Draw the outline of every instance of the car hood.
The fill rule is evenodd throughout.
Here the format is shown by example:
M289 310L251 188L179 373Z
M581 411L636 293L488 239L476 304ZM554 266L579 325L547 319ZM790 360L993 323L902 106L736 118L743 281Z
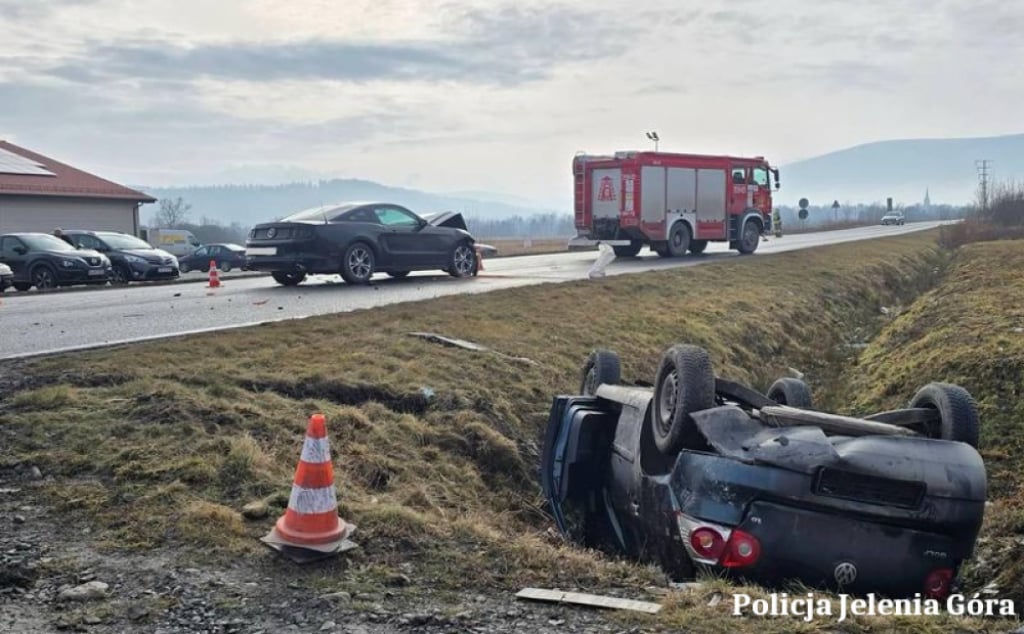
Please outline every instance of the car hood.
M95 258L100 258L101 254L97 251L89 249L76 249L71 251L67 251L44 249L34 251L34 253L40 253L52 256L59 257Z
M167 259L175 257L165 250L159 249L128 249L116 251L125 255L130 255L146 259Z
M440 227L447 227L455 229L460 229L468 232L468 228L461 213L455 212L441 212L422 216L430 225Z

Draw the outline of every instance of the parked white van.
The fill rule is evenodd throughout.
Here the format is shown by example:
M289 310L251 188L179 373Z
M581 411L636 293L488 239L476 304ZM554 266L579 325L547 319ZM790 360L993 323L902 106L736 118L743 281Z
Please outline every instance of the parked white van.
M143 238L155 248L164 250L180 258L190 255L202 245L190 231L177 229L150 229L143 231Z

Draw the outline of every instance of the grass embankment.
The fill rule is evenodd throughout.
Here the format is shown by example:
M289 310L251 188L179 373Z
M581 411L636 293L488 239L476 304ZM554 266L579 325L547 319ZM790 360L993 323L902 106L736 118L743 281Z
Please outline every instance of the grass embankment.
M533 239L528 242L523 238L511 238L491 239L478 237L476 241L497 247L497 255L490 257L495 258L526 255L534 255L567 252L570 237L562 238L543 238Z
M1024 241L1002 240L969 244L960 248L946 279L938 287L920 298L865 350L858 366L851 373L851 385L859 409L904 406L916 389L928 381L939 380L963 385L978 400L981 417L981 449L989 475L989 496L992 503L986 514L986 524L977 557L969 564L965 577L976 584L998 583L1002 595L1024 604L1024 412L1024 276Z
M320 587L345 590L379 585L402 564L412 564L410 591L511 590L527 583L608 591L614 585L635 588L660 581L656 570L615 563L558 543L541 503L536 476L538 446L553 394L577 390L580 364L593 346L609 347L622 354L624 379L651 379L663 349L682 340L708 348L719 373L763 388L792 366L804 372L824 407L843 394L835 368L853 354L850 344L866 340L887 322L881 308L904 305L935 283L946 261L930 233L718 263L714 265L457 297L41 360L20 367L31 381L0 405L0 467L32 463L54 478L47 491L62 512L88 517L101 546L142 549L169 547L208 562L265 552L257 540L284 509L307 420L314 411L326 413L335 462L341 515L359 526L355 538L363 547L337 562L311 569L282 568L279 575L313 575ZM729 599L714 607L680 609L696 599L680 597L654 623L735 631ZM407 336L409 331L431 331L478 342L511 357L448 348ZM753 623L759 631L836 630L828 621L802 625L778 619ZM270 518L254 522L243 521L238 509L256 498L270 502ZM944 631L949 624L931 618L918 626ZM851 627L860 632L875 621L861 619Z

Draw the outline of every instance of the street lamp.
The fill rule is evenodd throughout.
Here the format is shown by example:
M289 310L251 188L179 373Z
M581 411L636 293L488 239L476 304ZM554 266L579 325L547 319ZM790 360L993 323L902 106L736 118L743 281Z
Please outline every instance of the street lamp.
M652 131L645 133L648 139L654 142L655 146L655 151L658 152L658 144L660 140L657 132Z

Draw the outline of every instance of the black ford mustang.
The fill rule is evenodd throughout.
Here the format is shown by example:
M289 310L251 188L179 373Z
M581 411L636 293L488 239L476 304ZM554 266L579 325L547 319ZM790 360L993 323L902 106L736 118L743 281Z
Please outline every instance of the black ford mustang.
M541 465L541 485L562 535L591 547L661 564L671 576L685 580L701 570L776 586L791 581L858 594L944 599L952 591L961 563L972 554L983 517L987 483L985 467L977 450L978 418L975 402L962 387L933 382L920 389L906 408L855 419L811 410L811 392L803 381L783 377L764 394L715 376L707 353L695 346L677 345L665 352L653 388L620 385L618 357L609 351L594 351L584 368L581 394L554 398Z
M402 278L415 270L442 270L456 277L473 276L477 270L475 243L460 214L445 213L426 219L399 205L387 203L349 203L330 205L298 212L277 222L259 224L250 232L246 244L247 267L253 270L269 271L278 283L291 286L301 283L308 274L340 274L349 284L366 284L376 271Z

